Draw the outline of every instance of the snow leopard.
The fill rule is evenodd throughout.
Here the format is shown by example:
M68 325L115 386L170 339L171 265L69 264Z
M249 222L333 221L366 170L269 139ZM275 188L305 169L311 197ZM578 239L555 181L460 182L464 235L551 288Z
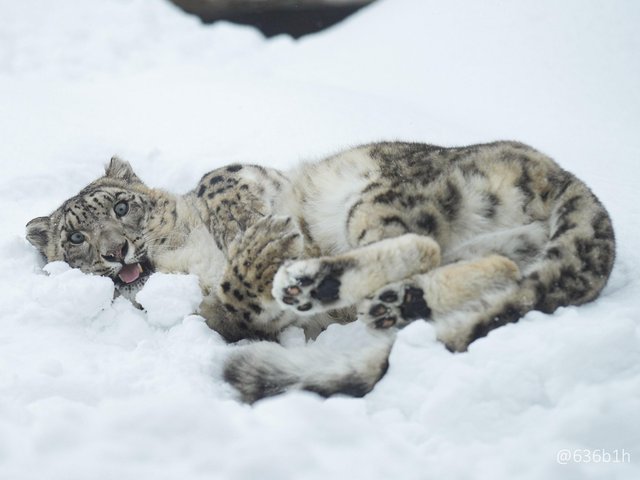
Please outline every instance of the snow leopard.
M197 274L204 298L198 312L226 341L255 340L232 348L224 366L224 377L247 403L297 388L324 395L365 396L384 375L396 332L413 321L431 322L437 339L453 352L464 352L470 343L534 310L550 313L562 306L579 305L594 300L604 288L615 260L615 239L611 219L601 202L582 181L544 154L519 142L504 141L461 147L448 147L406 142L379 142L353 148L318 161L306 161L287 172L252 164L229 164L205 174L193 190L181 196L146 186L126 161L113 157L104 174L50 214L28 222L26 237L48 261L60 260L87 273L109 277L114 281L117 293L132 300L153 272ZM339 355L313 348L288 349L277 343L283 331L292 325L302 328L310 342L332 323L363 322L371 340L360 349Z

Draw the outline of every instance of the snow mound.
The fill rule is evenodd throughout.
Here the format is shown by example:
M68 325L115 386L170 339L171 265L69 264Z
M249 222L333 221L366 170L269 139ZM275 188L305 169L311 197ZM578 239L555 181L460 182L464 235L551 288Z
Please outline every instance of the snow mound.
M168 328L175 325L186 316L196 312L203 298L198 279L196 275L182 275L158 273L154 273L149 278L142 289L136 296L136 301L145 309L149 323L156 326Z

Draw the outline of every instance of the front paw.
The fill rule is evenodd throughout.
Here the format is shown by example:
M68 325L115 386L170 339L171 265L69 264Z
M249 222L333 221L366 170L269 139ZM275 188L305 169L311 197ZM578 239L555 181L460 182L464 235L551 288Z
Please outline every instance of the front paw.
M340 301L341 276L345 269L340 264L320 258L303 260L285 263L278 271L274 279L272 294L282 308L296 311L303 314L312 314L341 306Z
M302 236L293 221L288 217L267 216L251 226L229 251L229 262L224 275L224 280L238 287L230 290L239 301L245 297L255 298L259 297L265 300L271 300L271 285L277 270L286 260L299 258L302 254L303 248Z

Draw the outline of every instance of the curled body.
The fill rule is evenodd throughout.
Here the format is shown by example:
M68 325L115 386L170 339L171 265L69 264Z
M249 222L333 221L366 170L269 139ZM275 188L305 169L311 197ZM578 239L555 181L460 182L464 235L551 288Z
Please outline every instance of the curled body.
M105 173L47 217L38 217L27 224L27 237L49 261L62 260L86 272L112 277L120 293L132 299L153 271L198 274L204 295L200 311L210 326L231 342L243 339L263 340L234 350L227 360L225 376L249 402L293 388L301 388L327 395L338 393L362 395L369 391L384 373L395 330L419 319L434 323L437 338L453 351L464 351L470 343L505 323L514 322L533 309L549 313L561 306L578 305L595 299L606 284L615 259L615 240L609 214L588 187L545 155L523 144L506 142L451 148L415 143L388 142L364 145L317 162L303 163L288 173L255 165L228 165L206 174L192 191L182 196L146 187L126 162L113 158ZM290 351L275 343L284 328L298 324L311 339L332 323L345 323L357 320L370 326L371 342L364 350L324 360L324 369L317 366L321 352L312 348Z

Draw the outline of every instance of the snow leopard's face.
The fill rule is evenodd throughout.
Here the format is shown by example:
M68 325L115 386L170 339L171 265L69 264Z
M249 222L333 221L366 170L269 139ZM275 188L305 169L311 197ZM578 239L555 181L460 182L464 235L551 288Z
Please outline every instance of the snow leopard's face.
M38 217L27 223L27 239L50 261L66 261L70 266L88 273L110 277L120 293L132 299L153 271L153 265L150 257L148 223L155 203L149 189L138 179L127 162L114 158L107 168L105 176L91 183L77 195L66 201L48 217Z

